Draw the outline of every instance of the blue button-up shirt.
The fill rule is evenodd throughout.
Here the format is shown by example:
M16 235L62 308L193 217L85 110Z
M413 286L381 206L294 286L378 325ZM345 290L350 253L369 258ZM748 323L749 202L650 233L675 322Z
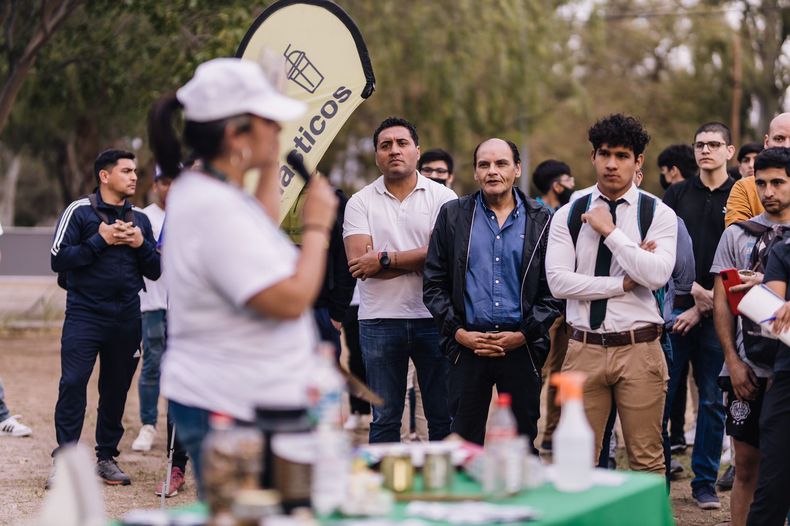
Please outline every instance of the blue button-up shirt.
M521 320L520 291L520 270L523 258L525 228L527 219L525 204L515 191L516 207L500 228L496 214L486 206L481 193L477 197L475 214L471 233L464 299L467 328L471 330L493 330L509 328L518 325Z

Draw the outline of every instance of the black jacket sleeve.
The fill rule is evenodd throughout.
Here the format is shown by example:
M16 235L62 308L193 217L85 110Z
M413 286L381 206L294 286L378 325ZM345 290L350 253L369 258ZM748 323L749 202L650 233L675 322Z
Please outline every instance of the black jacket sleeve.
M453 286L453 266L455 259L452 248L454 236L453 221L448 220L449 207L457 205L458 201L450 201L443 206L438 215L430 240L423 273L423 299L424 303L433 316L439 328L440 334L452 340L457 330L463 326L460 316L454 309L452 300Z
M51 252L51 267L54 272L61 272L91 265L103 252L109 246L97 231L86 239L82 239L81 233L83 222L85 218L84 211L86 209L93 213L90 207L81 206L76 202L71 204L61 216L57 224Z
M564 302L553 297L548 286L545 268L545 259L547 247L549 225L547 225L544 235L540 239L536 261L539 265L539 275L538 288L528 316L523 319L519 330L524 334L527 344L531 350L535 351L541 367L547 357L550 345L549 338L549 331L555 320L564 310Z
M151 280L157 280L161 274L161 268L160 255L156 248L156 242L153 236L153 230L149 220L145 214L138 213L135 218L143 234L144 239L142 245L135 250L135 253L140 271L143 276Z

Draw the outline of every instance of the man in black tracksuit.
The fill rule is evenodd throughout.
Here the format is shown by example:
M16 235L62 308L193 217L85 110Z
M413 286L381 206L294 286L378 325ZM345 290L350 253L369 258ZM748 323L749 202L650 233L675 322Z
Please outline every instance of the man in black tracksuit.
M438 323L444 350L451 362L449 393L450 412L453 416L452 430L471 442L483 444L492 386L496 384L498 392L510 394L519 434L528 435L531 445L536 437L540 406L541 370L549 349L548 331L560 312L561 302L550 295L544 265L550 215L547 209L513 186L521 171L519 152L513 142L491 139L480 144L474 152L475 178L482 190L445 204L440 211L431 237L424 269L424 302Z
M58 221L51 251L51 267L59 276L59 282L67 291L66 315L61 340L61 376L55 414L55 428L58 447L79 441L85 415L87 385L98 354L100 358L98 415L96 435L97 472L108 485L129 484L131 480L117 465L114 459L119 453L117 447L123 435L122 418L128 390L140 355L141 327L139 292L143 287L143 276L155 281L160 275L160 259L149 220L142 212L133 209L128 199L135 194L137 177L134 154L119 150L107 150L97 157L93 168L99 186L95 194L75 200L65 210Z

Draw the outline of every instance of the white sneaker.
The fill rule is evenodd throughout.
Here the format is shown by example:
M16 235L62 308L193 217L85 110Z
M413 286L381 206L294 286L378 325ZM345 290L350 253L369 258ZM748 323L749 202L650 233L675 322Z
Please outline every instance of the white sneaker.
M135 451L150 451L156 434L156 428L152 425L147 424L142 426L138 435L132 444L131 448Z
M0 436L4 436L23 437L32 435L32 430L25 425L20 423L17 419L21 415L14 415L0 422Z

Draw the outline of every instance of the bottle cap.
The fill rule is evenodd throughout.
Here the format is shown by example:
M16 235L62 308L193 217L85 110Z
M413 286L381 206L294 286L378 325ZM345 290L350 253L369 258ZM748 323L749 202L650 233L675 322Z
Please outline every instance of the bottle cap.
M497 406L502 407L511 407L512 403L512 398L510 393L499 393L498 395Z
M551 377L551 384L558 387L556 403L561 405L570 400L577 400L581 401L583 396L583 388L586 377L585 373L568 371L570 372L555 373Z
M234 418L229 415L221 413L212 412L209 417L209 423L211 428L216 429L227 429L232 428L235 422Z

